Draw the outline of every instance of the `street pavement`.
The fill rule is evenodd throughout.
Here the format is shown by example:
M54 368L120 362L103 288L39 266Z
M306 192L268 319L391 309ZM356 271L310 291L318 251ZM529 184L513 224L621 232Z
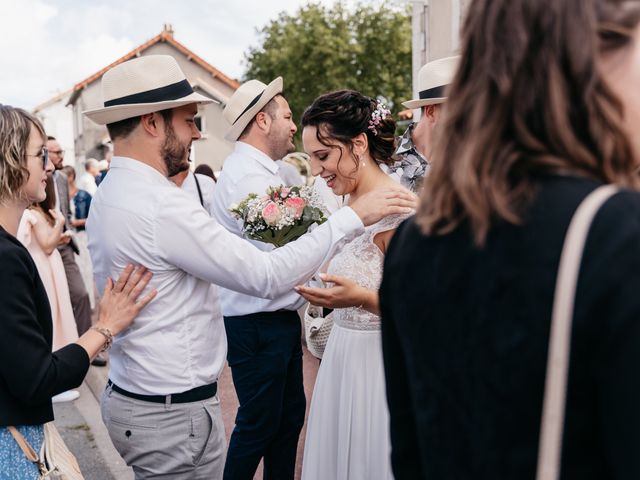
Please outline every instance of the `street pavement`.
M116 452L112 444L101 418L99 402L108 378L108 367L92 367L79 391L81 395L78 400L68 403L54 404L55 423L69 448L76 456L86 480L133 480L133 473ZM227 440L232 432L238 403L229 369L226 365L219 380L218 389ZM303 348L304 383L307 400L307 417L309 410L311 396L319 364L316 358ZM298 450L296 468L296 479L300 479L306 423L301 435ZM262 479L262 464L254 478Z

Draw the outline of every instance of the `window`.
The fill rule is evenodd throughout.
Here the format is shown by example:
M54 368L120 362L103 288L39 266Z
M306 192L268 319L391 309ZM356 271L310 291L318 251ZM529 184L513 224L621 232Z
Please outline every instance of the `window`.
M205 118L202 113L199 113L195 118L195 124L198 129L201 133L203 138L207 136L205 131L206 125Z

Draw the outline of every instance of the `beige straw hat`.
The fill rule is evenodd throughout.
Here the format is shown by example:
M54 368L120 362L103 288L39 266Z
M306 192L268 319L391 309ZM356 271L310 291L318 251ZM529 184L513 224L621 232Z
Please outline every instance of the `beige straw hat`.
M261 109L275 96L282 93L283 89L283 81L282 77L278 77L268 85L256 80L250 80L240 86L228 101L223 113L224 117L231 126L224 137L230 141L236 141L245 128Z
M447 97L445 90L447 86L451 83L458 67L460 56L452 56L433 61L426 64L419 70L418 79L419 98L401 103L407 108L414 109L429 105L442 103L446 101Z
M148 55L124 62L112 68L103 75L102 82L103 108L94 109L83 112L88 118L99 124L103 125L138 116L194 103L204 104L216 102L211 99L194 92L177 62L172 56L164 55Z

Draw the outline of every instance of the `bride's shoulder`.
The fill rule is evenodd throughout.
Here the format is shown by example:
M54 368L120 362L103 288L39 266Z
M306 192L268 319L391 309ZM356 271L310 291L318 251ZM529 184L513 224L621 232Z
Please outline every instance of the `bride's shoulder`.
M408 218L413 214L393 214L385 217L381 220L375 224L371 225L368 229L369 237L371 241L375 241L376 237L387 232L390 234L398 228L402 222Z

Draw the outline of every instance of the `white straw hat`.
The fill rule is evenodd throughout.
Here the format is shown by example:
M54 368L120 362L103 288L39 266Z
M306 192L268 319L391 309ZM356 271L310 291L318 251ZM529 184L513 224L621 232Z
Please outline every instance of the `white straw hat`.
M214 100L194 92L177 62L173 57L166 55L148 55L124 62L112 68L103 75L101 83L104 107L83 112L88 117L95 122L103 125L138 116L194 103L205 104L214 102Z
M429 105L442 103L446 101L447 97L445 90L447 86L451 83L458 67L460 56L452 56L433 61L426 64L421 68L418 74L418 80L419 98L401 103L407 108L414 109Z
M224 137L230 141L236 141L245 128L256 115L270 100L283 91L283 81L282 77L278 77L268 85L256 80L250 80L240 86L228 101L223 113L224 117L231 126Z

